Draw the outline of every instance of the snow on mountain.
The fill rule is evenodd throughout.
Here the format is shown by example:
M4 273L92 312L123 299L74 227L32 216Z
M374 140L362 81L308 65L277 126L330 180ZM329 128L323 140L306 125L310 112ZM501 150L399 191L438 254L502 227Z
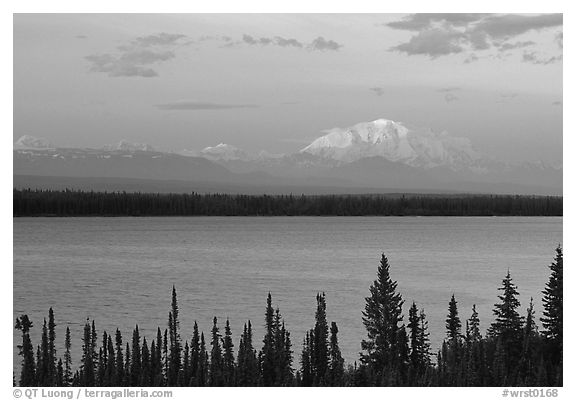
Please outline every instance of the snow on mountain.
M156 151L151 145L144 143L135 143L124 140L121 140L120 142L114 145L110 145L104 146L104 150L115 150L132 152L139 151Z
M429 169L434 167L445 166L455 169L459 169L472 166L483 157L473 149L469 139L449 136L445 133L435 133L430 130L411 130L401 123L385 119L379 119L371 122L362 122L347 128L335 128L325 131L326 135L320 137L304 148L300 152L319 156L344 162L351 162L364 158L378 156L394 162L400 162L411 166Z
M200 155L206 158L213 160L222 160L226 161L235 160L247 160L251 159L250 155L243 150L231 145L221 143L212 147L207 147L200 151Z
M18 150L23 149L44 149L53 148L52 144L46 139L29 135L25 135L21 137L14 143L13 148Z

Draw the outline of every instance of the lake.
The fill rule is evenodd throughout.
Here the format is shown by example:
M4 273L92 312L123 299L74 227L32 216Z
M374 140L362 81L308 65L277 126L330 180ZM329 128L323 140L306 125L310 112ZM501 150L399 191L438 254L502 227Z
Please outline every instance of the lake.
M383 251L391 264L391 275L406 302L404 308L405 322L412 301L424 308L428 319L433 351L437 350L445 334L445 322L450 295L455 294L462 320L469 318L472 305L476 304L481 319L483 334L489 325L501 282L508 269L519 289L523 315L533 295L537 316L541 315L541 292L547 282L556 246L562 243L562 218L539 217L181 217L157 218L15 218L13 227L14 285L14 317L27 312L34 324L32 335L34 345L39 343L41 326L50 306L55 310L58 346L63 347L65 327L69 325L72 333L74 368L78 366L83 325L87 317L95 319L98 332L121 330L125 339L129 339L136 323L149 342L155 338L156 327L166 328L173 284L177 288L183 341L191 338L194 319L208 336L214 315L218 317L222 332L226 317L230 319L236 350L244 322L250 319L254 326L255 347L261 349L266 297L269 291L290 329L297 369L304 332L313 327L317 292L326 292L328 322L337 321L340 345L347 364L357 359L361 341L365 336L361 313ZM15 345L20 342L19 332L14 331ZM15 347L15 362L21 363Z

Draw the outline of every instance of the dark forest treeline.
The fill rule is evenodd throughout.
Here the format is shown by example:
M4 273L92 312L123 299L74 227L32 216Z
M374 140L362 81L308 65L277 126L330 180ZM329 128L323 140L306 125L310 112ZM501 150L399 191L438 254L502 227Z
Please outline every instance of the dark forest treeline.
M296 216L432 216L562 216L563 198L554 196L470 195L437 196L407 195L398 196L384 195L320 195L316 196L296 195L239 195L217 194L162 194L144 193L31 190L13 190L13 216Z
M315 323L302 340L300 364L294 365L294 342L278 308L274 308L269 293L265 310L265 333L263 339L253 337L252 322L246 321L236 350L228 320L224 325L215 318L210 332L205 336L196 323L189 339L183 340L179 324L180 314L175 287L172 291L172 301L166 329L158 328L155 338L142 338L136 325L131 337L124 337L120 331L98 334L94 320L85 322L80 365L74 369L72 363L70 330L66 327L64 339L64 354L57 354L55 317L52 308L43 323L41 343L35 348L30 339L31 322L25 313L16 319L16 329L21 330L21 343L18 347L22 362L19 384L23 386L541 386L562 386L563 322L563 250L558 246L555 258L550 267L551 275L543 291L543 316L540 320L542 329L538 329L532 301L524 313L520 308L517 288L508 272L502 281L501 292L493 310L494 318L485 336L480 332L478 315L473 305L469 318L461 320L456 299L452 296L448 304L445 340L434 358L430 348L428 326L424 310L412 302L406 322L402 311L403 299L390 275L388 261L383 254L362 315L367 335L361 343L360 361L346 367L338 345L338 325L326 320L326 296L320 292L316 298Z

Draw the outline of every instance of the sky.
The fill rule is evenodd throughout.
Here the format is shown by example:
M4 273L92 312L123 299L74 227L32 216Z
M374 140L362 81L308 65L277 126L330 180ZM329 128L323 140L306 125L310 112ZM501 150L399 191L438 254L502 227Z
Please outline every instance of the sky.
M541 161L562 164L562 119L563 97L562 64L563 17L559 14L17 14L13 15L14 141L24 134L41 137L60 147L99 147L124 140L148 144L165 151L197 150L223 142L254 152L288 153L300 150L329 128L350 126L360 122L383 118L470 139L476 148L487 155L509 161Z

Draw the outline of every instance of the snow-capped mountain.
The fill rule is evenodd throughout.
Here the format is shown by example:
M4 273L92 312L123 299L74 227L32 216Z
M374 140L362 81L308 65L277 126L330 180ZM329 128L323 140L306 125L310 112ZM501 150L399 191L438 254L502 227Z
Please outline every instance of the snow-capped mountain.
M221 143L217 145L212 147L209 146L200 151L200 156L213 160L223 160L227 161L234 160L250 160L252 157L248 153L243 150L231 145Z
M390 161L427 169L442 166L455 170L474 166L482 157L472 146L469 139L449 136L445 133L435 133L430 130L414 129L409 129L402 123L384 119L379 119L371 122L362 122L346 128L335 128L325 131L325 135L320 137L304 148L299 152L311 154L348 163L365 158L378 156Z
M52 144L46 139L32 136L28 135L24 135L15 142L13 146L14 149L46 149L53 148Z

